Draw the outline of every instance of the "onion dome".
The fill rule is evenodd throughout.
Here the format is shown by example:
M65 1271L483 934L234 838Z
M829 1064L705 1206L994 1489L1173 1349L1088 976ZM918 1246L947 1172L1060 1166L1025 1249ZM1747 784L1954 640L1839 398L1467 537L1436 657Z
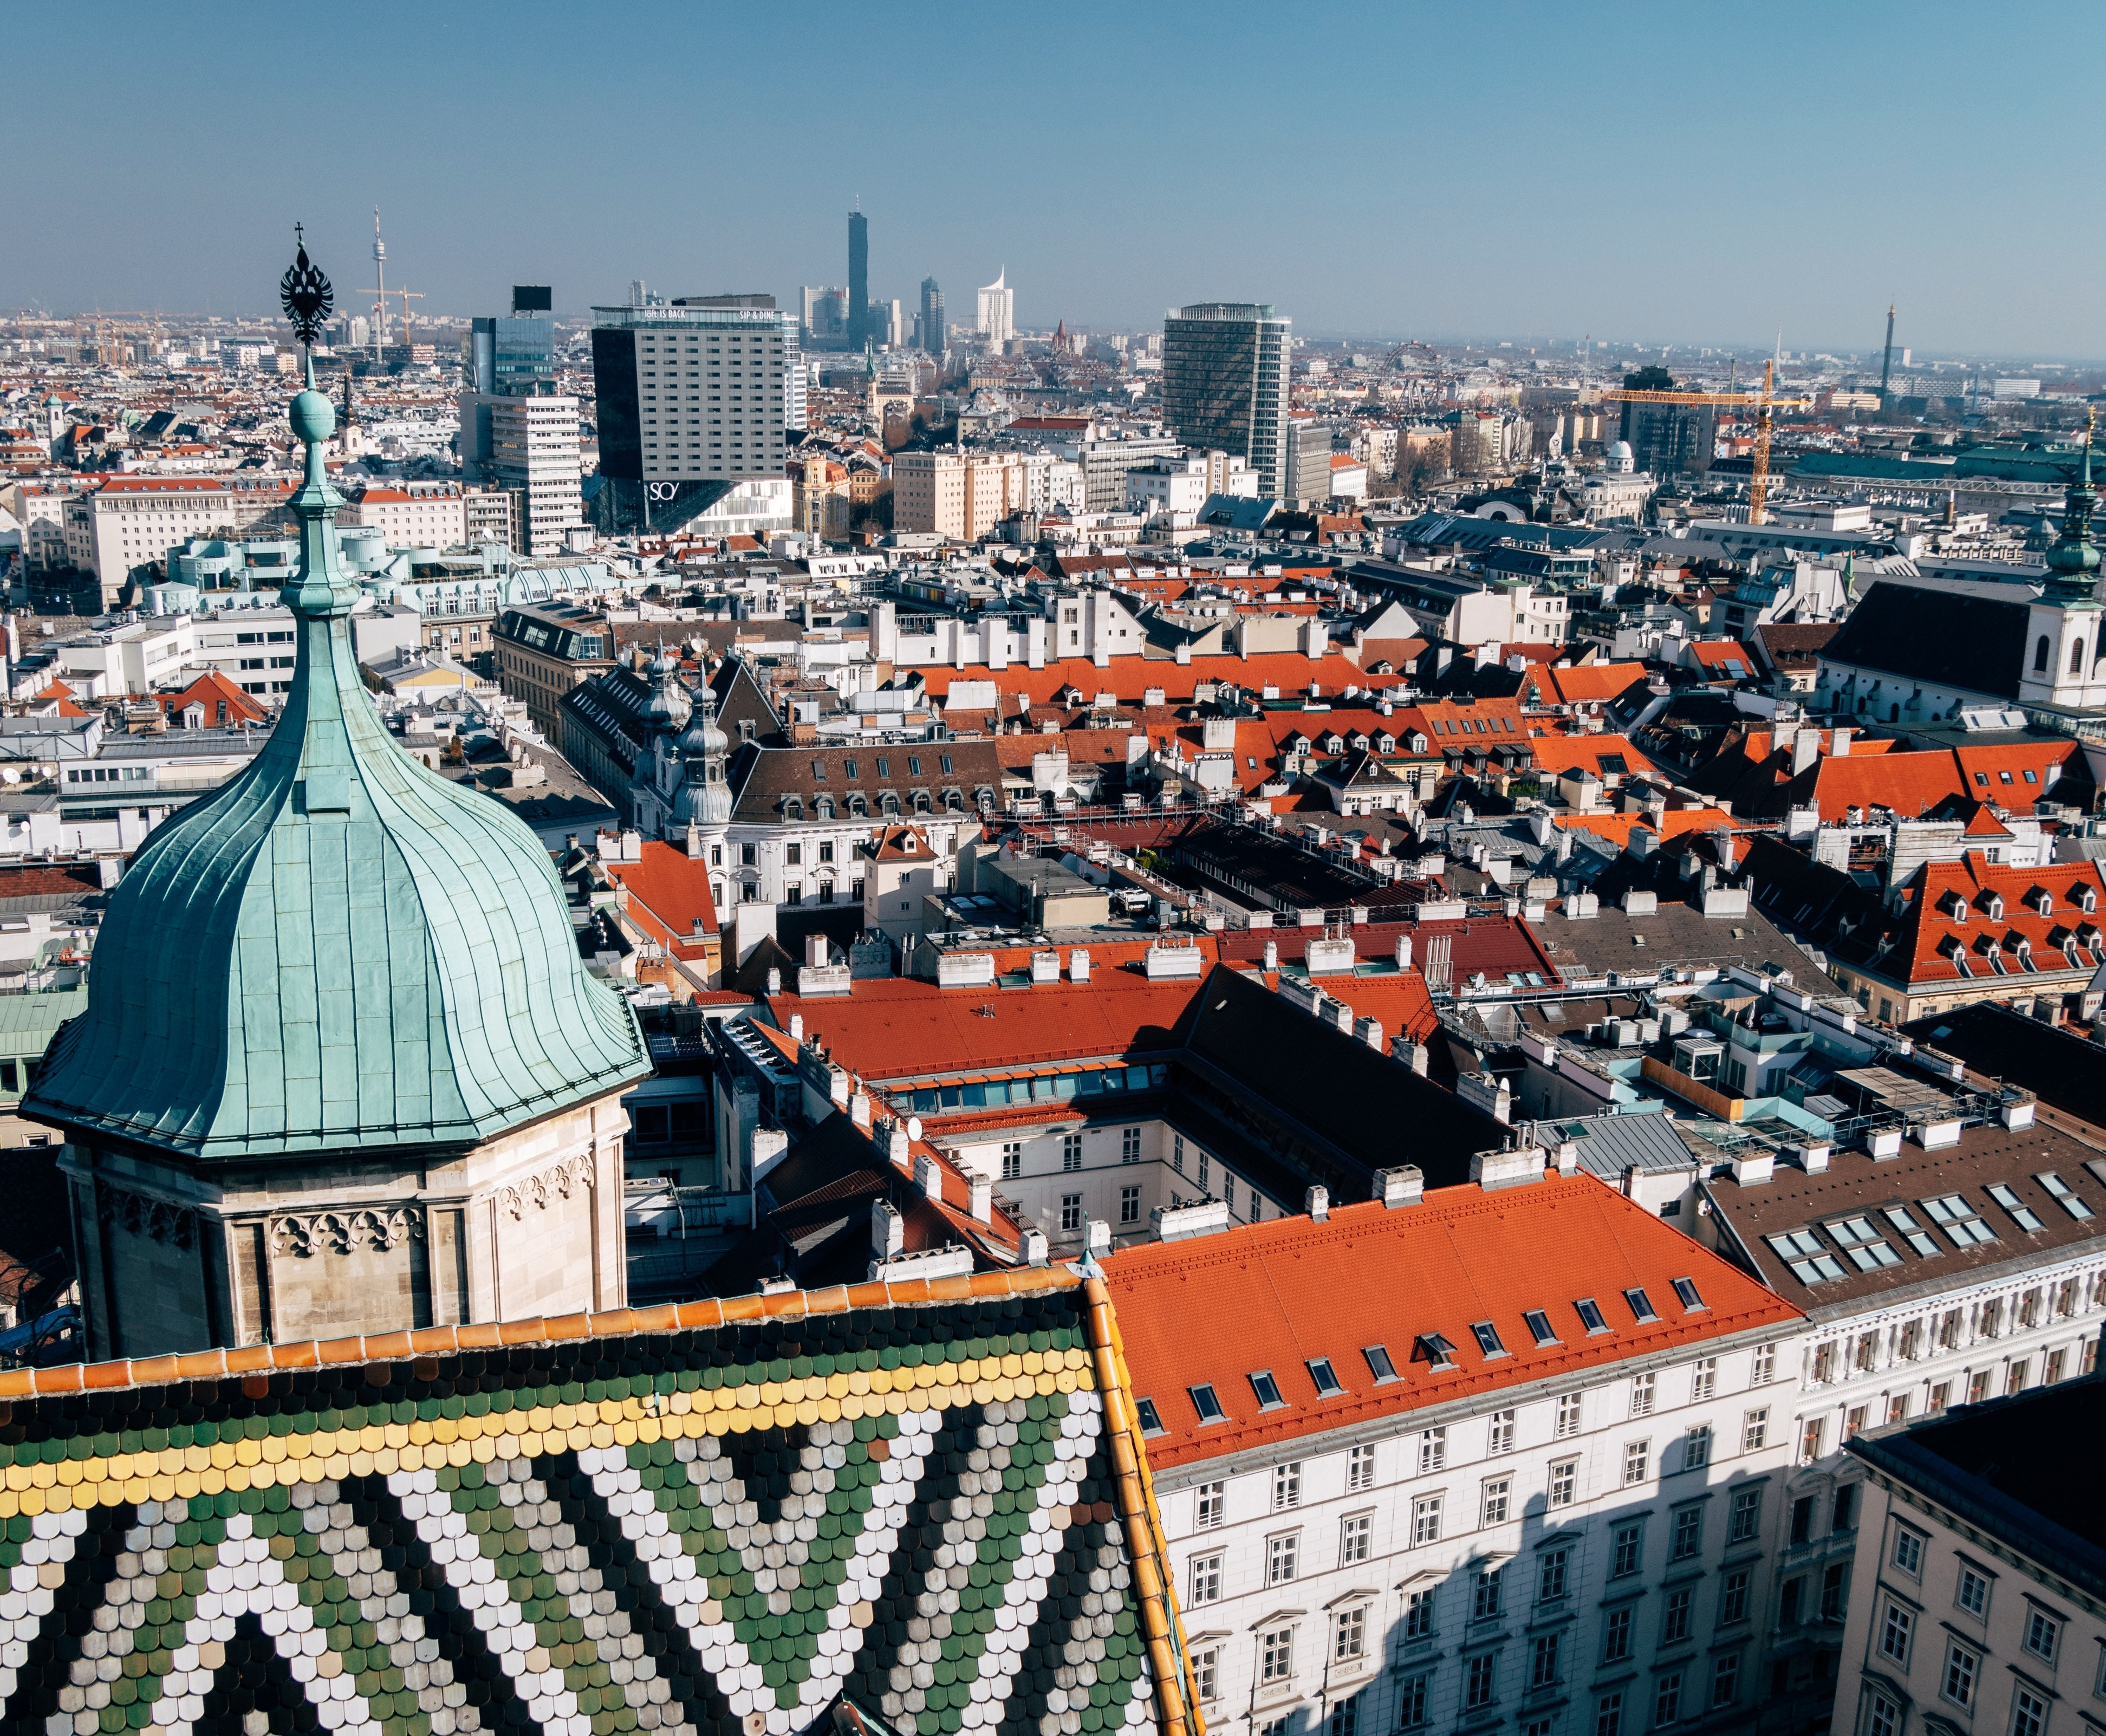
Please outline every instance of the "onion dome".
M2092 429L2088 421L2079 476L2067 492L2063 527L2058 541L2046 551L2045 558L2050 572L2050 589L2066 593L2091 594L2101 558L2091 535L2091 523L2099 497L2091 477Z
M684 762L684 778L674 805L673 821L680 827L692 824L705 828L728 826L733 801L725 770L728 739L716 721L715 696L706 684L701 685L688 725L675 744Z
M627 1003L584 970L560 881L538 837L502 804L428 769L392 742L362 684L347 626L359 587L340 558L333 520L342 500L325 477L320 450L335 419L311 371L289 419L306 451L306 479L290 502L300 523L300 558L281 594L299 622L295 677L268 742L242 774L155 829L111 895L94 954L87 1007L56 1036L21 1112L83 1143L141 1146L201 1160L395 1147L464 1147L617 1090L650 1070L642 1036Z
M683 688L677 678L677 662L669 655L661 642L657 654L646 669L652 689L641 712L647 728L671 731L678 729L691 710Z

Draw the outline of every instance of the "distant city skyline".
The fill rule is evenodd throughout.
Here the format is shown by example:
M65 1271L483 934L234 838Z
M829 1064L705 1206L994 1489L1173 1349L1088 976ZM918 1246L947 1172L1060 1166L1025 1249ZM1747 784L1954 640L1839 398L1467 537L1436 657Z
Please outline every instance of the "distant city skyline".
M1271 301L1303 336L1628 342L1768 352L1780 326L1788 349L1877 356L1890 298L1916 356L2090 360L2106 354L2092 307L2106 240L2068 216L2082 105L2060 99L2047 43L2081 40L2089 14L2047 3L1990 16L1950 4L1708 13L1642 3L1575 23L1568 9L1304 8L1287 21L1257 7L1064 11L1050 52L1043 16L1006 15L949 38L939 69L919 39L876 17L719 15L645 4L580 30L576 13L530 4L362 11L356 56L333 59L244 8L119 9L127 52L100 74L92 126L63 80L23 80L6 194L0 307L263 313L295 218L352 313L371 302L371 208L382 208L391 281L424 293L418 314L501 312L513 282L552 283L559 313L625 301L634 278L672 294L766 289L791 307L800 284L847 282L845 211L868 217L870 296L914 305L925 276L949 286L954 318L1006 267L1019 329L1145 330L1170 307L1208 300ZM78 20L32 10L10 32L21 65L56 64L72 51ZM698 103L688 81L698 56L779 70L781 79L725 80ZM333 170L320 182L284 141L320 134ZM1248 88L1257 65L1296 69L1275 96ZM1057 112L1061 173L1046 174L1042 128Z

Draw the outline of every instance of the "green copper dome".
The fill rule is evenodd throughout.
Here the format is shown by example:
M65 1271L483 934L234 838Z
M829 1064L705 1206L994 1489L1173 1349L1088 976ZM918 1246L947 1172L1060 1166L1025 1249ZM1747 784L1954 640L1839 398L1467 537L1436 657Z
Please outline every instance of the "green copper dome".
M641 1034L625 1002L584 971L560 881L536 837L503 805L433 774L392 742L361 684L347 626L357 588L338 560L333 518L342 500L325 479L319 450L335 419L310 379L290 417L307 450L306 481L292 501L301 522L302 556L282 594L300 621L293 689L267 747L233 783L177 813L151 834L111 896L95 950L87 1008L57 1034L21 1112L85 1142L128 1141L208 1160L356 1148L463 1146L612 1092L650 1070Z

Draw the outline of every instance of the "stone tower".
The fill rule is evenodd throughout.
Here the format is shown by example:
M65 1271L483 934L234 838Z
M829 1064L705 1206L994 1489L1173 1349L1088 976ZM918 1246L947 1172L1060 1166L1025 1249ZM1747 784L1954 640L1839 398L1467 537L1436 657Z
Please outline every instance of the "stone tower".
M91 1357L125 1357L624 1306L621 1093L650 1066L627 1005L584 971L560 881L534 833L500 804L432 773L392 742L361 684L347 629L357 587L339 558L321 451L335 420L310 370L289 419L306 451L306 481L293 498L302 547L282 597L299 621L295 680L269 742L244 774L153 832L112 895L96 951L87 1011L60 1030L20 1112L61 1132Z

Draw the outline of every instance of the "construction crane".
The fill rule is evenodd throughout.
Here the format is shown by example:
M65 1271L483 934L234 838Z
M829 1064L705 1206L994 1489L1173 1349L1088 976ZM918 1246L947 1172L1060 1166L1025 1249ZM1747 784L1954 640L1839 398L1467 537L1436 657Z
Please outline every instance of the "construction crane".
M1774 361L1765 361L1763 388L1759 393L1730 392L1714 393L1610 389L1598 394L1603 401L1683 406L1754 406L1757 412L1757 432L1752 461L1750 494L1750 523L1759 525L1766 522L1765 510L1772 410L1812 408L1813 399L1803 397L1780 397L1774 395Z
M401 298L403 303L401 319L401 341L406 348L411 343L411 312L408 303L414 298L424 298L424 292L411 292L404 288L387 291L388 296Z

